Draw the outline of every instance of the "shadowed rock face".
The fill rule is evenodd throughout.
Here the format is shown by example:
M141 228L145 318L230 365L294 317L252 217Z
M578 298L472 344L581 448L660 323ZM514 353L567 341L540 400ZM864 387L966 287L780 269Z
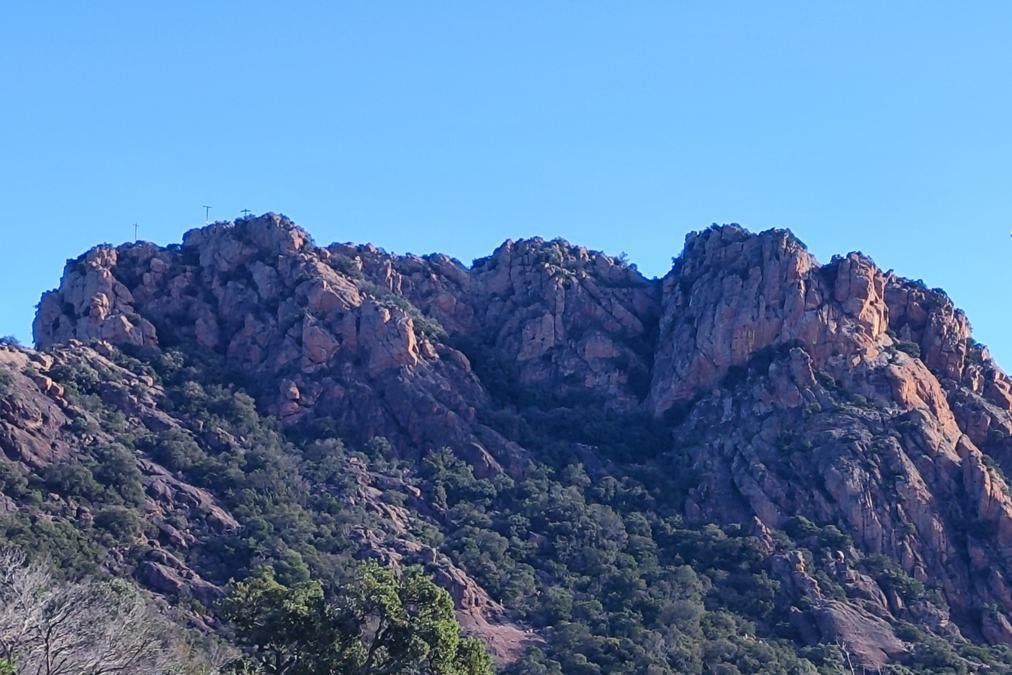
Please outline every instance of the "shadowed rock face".
M602 254L556 242L508 242L471 270L444 256L394 257L369 246L315 248L302 230L280 216L270 215L233 224L219 224L186 233L181 247L161 249L149 244L96 248L68 266L59 290L44 295L34 327L37 344L43 347L73 338L107 340L113 344L160 348L186 343L222 354L234 368L258 377L261 401L288 425L325 414L362 440L386 434L405 448L453 445L493 463L522 466L520 451L497 433L476 422L475 409L488 400L466 357L451 345L464 338L500 356L522 386L562 393L590 393L611 408L634 409L649 377L647 336L656 320L658 289L634 270Z
M813 609L792 618L809 641L843 641L866 666L877 667L908 649L892 629L900 620L993 643L1012 643L1012 630L1002 613L1012 612L1012 501L998 466L1012 472L1012 383L972 338L968 321L944 294L883 271L857 252L822 265L786 230L753 234L737 226L716 227L688 236L683 253L663 280L649 280L619 260L559 241L509 241L470 267L444 256L393 256L374 247L337 244L321 248L286 218L270 214L188 232L181 246L161 248L145 243L95 249L68 264L59 289L44 295L34 327L38 346L46 348L75 339L162 350L186 343L217 354L252 380L261 407L291 427L329 417L352 440L386 435L406 457L447 444L475 466L477 474L524 473L532 451L480 421L479 412L502 404L503 391L490 373L507 373L510 398L529 394L560 401L580 397L617 414L650 414L672 427L671 451L658 465L697 476L685 499L685 517L693 522L742 522L766 537L798 515L843 529L861 553L886 555L915 579L938 581L948 609L909 605L853 567L854 550L839 550L835 582L848 591L845 599L830 597L800 559L770 559L771 573ZM1 411L4 450L39 458L63 451L58 438L32 422L49 403L27 400L21 409ZM155 561L146 570L159 584L173 585L172 564Z
M441 323L450 336L478 341L497 353L511 368L520 384L533 389L554 388L557 393L593 393L607 406L623 409L635 408L642 397L649 368L650 342L659 311L659 289L630 266L606 255L559 241L528 240L507 242L469 269L440 254L422 258L386 256L369 247L341 247L345 255L361 257L366 275L401 295Z

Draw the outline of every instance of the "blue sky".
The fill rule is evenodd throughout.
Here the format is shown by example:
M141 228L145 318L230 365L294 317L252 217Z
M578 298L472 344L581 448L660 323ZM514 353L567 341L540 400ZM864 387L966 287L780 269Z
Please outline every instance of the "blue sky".
M1007 48L1012 3L870 2L328 2L6 3L0 11L0 194L3 204L0 331L28 340L33 309L41 292L57 284L64 260L99 242L128 240L137 221L143 238L167 244L203 221L203 204L213 205L211 217L232 218L242 209L285 212L323 241L370 241L395 252L445 251L466 261L489 253L503 238L559 236L613 253L626 252L647 274L664 274L688 231L717 222L738 222L753 229L788 226L820 257L861 249L884 267L947 289L1006 368L1012 366L1012 319L1006 294L1012 285L1012 50Z

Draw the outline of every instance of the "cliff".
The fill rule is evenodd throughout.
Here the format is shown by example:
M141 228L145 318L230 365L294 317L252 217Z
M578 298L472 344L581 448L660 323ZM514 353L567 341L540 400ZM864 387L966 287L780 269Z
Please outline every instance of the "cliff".
M561 241L511 240L469 267L444 255L395 256L369 245L319 245L284 216L271 214L189 231L177 247L144 243L97 247L68 264L59 288L43 296L34 328L38 351L7 349L3 357L18 377L18 388L0 404L0 443L8 460L35 472L70 458L76 445L114 442L107 419L83 435L71 422L90 415L64 391L67 370L99 370L96 395L127 422L156 435L173 428L201 447L244 443L203 426L140 366L186 355L254 397L257 415L275 422L282 440L341 438L352 447L372 447L380 437L408 473L395 477L351 460L340 470L355 481L353 501L372 512L378 525L358 529L358 552L393 562L425 560L455 592L462 614L511 662L528 646L558 639L536 612L493 599L486 586L499 577L464 553L468 545L420 541L416 525L426 522L452 539L463 521L425 479L426 457L445 445L488 485L529 485L542 473L579 465L589 473L586 496L612 480L636 480L666 515L690 528L737 528L758 552L754 571L776 584L772 608L751 618L762 638L800 645L841 645L852 662L871 668L908 661L920 652L909 627L952 644L1012 645L1012 500L1004 475L1012 470L1012 383L971 335L969 322L943 293L882 270L858 252L820 264L788 230L752 233L732 224L694 233L664 279L647 279L623 261ZM155 591L212 599L226 579L204 551L216 531L249 529L248 516L230 513L211 484L167 469L148 451L135 455L145 491L144 510L157 528L133 574ZM521 534L495 524L480 527L528 542L533 555L555 555L540 545L550 527L528 518ZM661 564L695 564L671 549L654 533ZM392 506L381 499L384 480L407 497ZM582 430L560 430L559 423L580 415ZM502 513L488 500L491 521ZM546 585L550 571L530 579ZM174 527L181 513L190 528Z

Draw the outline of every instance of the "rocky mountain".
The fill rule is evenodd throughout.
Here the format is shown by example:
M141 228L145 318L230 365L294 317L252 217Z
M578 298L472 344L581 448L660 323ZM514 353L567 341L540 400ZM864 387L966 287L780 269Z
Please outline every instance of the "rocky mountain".
M34 327L37 351L8 345L0 355L0 538L32 543L71 568L129 576L176 608L181 620L211 631L222 627L213 608L226 583L265 563L294 579L307 572L342 579L344 561L369 556L395 566L419 563L454 595L462 625L482 638L510 672L1005 672L1012 667L1012 500L1005 475L1012 471L1012 383L971 335L969 322L944 293L884 271L858 252L820 264L789 231L751 232L732 224L692 234L664 279L647 279L622 260L559 240L511 240L469 266L443 255L396 256L369 245L319 245L284 216L269 214L189 231L179 245L100 246L69 262L58 289L43 295Z

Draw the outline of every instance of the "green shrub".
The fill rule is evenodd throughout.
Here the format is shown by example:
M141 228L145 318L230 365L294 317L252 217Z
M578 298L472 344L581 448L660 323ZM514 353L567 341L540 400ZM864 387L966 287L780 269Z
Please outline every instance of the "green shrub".
M15 375L7 368L0 367L0 395L7 395L12 393L14 385L16 381Z
M897 339L895 345L896 349L909 355L914 358L921 358L921 347L915 342L909 341L907 340Z
M907 602L918 600L925 597L926 591L923 583L904 572L894 560L883 555L877 554L864 558L861 565L867 573L876 578L880 585L894 590Z
M103 530L113 537L116 541L127 542L133 539L139 534L141 527L140 519L134 511L124 507L111 507L98 511L94 516L94 525Z
M169 469L175 471L188 471L201 461L207 459L207 455L190 434L178 429L170 429L146 440L142 447L157 461Z
M142 476L133 453L120 445L111 445L95 448L92 452L93 458L91 471L96 481L108 489L110 495L117 495L122 502L128 505L139 506L144 503L144 491L142 481Z
M66 462L55 464L46 467L42 473L43 482L47 489L62 496L78 497L90 501L100 500L104 494L103 488L88 468L80 464Z

